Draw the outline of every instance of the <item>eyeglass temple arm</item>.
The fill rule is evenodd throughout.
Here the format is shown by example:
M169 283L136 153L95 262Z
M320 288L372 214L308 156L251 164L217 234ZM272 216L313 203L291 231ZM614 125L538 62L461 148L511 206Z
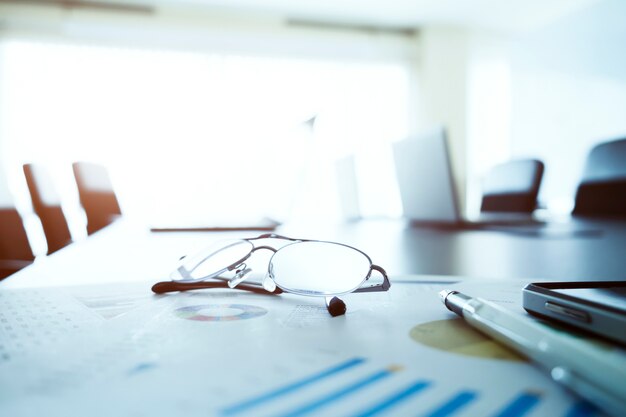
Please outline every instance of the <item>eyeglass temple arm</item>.
M200 289L215 288L230 288L226 281L182 283L173 281L164 281L153 284L152 291L157 294L162 294L170 292L184 291ZM331 316L335 317L346 314L346 306L344 302L337 297L326 297L326 308ZM278 286L274 291L270 292L259 286L252 284L241 284L234 288L235 289L250 291L255 293L267 295L278 295L284 292Z
M375 285L359 288L352 292L375 292L388 291L391 285L386 272L381 266L371 264L370 269L370 274L374 270L379 272L383 277L383 282ZM326 297L326 306L329 313L334 317L340 316L346 314L347 308L345 302L337 297Z
M218 280L214 281L207 281L184 283L173 281L164 281L156 283L151 288L154 293L161 294L171 292L213 288L230 288L227 281L221 281ZM240 284L233 289L243 290L266 295L277 295L284 292L278 287L272 292L265 290L262 286L249 283Z
M391 285L386 272L383 268L377 265L370 265L370 275L372 270L378 271L383 277L383 281L382 283L364 287L359 288L353 291L354 293L361 292L377 292L388 291Z

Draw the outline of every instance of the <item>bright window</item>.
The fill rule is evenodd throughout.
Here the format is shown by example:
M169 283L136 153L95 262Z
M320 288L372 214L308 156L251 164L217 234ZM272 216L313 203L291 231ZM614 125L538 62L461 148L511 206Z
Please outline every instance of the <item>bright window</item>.
M175 215L214 217L267 215L287 220L297 209L316 216L335 216L338 212L332 161L346 154L372 148L406 136L408 129L409 74L406 65L396 62L346 62L133 49L15 40L0 43L2 56L0 132L9 180L19 184L22 162L40 162L51 170L63 195L71 201L74 195L70 164L78 159L99 162L109 167L124 213L144 219ZM372 184L370 196L364 195L365 210L379 214L396 210L398 204L385 194L393 184L380 183L391 179L380 174L389 158L366 162L362 182ZM313 132L308 130L302 122L316 116Z

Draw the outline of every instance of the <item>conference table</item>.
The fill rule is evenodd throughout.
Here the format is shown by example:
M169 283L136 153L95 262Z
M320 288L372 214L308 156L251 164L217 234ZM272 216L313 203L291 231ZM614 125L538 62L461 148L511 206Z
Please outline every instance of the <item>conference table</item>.
M459 231L453 230L427 230L399 225L402 242L398 245L404 248L391 262L403 273L454 275L470 277L540 279L545 280L626 280L623 252L626 247L626 222L612 221L594 221L579 219L563 223L558 223L545 226L517 226L489 227L483 229Z
M416 226L400 219L378 219L335 224L330 226L316 225L311 235L309 226L293 227L287 232L297 235L320 236L324 239L335 240L354 245L369 254L392 275L411 274L422 274L500 279L528 279L566 281L626 280L626 262L624 258L626 247L626 221L577 218L562 218L555 222L538 225L454 227Z
M345 297L349 309L345 316L331 318L320 299L293 295L268 296L227 289L194 291L155 296L149 289L154 282L166 280L180 257L218 240L256 236L260 231L152 233L145 225L122 220L41 260L0 282L0 415L168 415L263 416L346 415L354 416L385 415L461 416L602 415L596 409L561 388L518 356L467 327L441 304L437 292L452 285L500 302L522 314L519 289L532 280L626 280L623 253L626 241L626 222L574 221L545 228L456 229L414 226L400 219L375 219L339 224L286 224L274 232L290 237L334 241L357 247L387 271L393 285L388 292L351 294Z
M547 225L525 226L503 226L464 228L416 226L401 219L372 219L328 224L320 222L280 225L274 233L297 238L333 241L353 246L367 253L375 263L385 268L390 276L419 275L457 276L467 278L512 279L572 281L626 280L624 251L626 247L626 221L574 219ZM125 271L138 271L122 279L141 279L146 276L166 278L178 259L218 240L256 236L264 232L259 231L213 232L150 232L146 225L123 220L85 240L75 243L21 271L3 282L2 287L11 287L109 282L116 280L116 266L124 265Z

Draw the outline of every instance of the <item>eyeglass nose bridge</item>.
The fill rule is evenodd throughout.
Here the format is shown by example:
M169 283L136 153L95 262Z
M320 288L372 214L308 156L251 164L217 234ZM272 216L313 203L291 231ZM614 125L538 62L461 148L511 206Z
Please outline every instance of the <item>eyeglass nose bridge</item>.
M301 239L296 239L288 237L273 233L265 233L253 238L245 239L251 241L251 240L272 239L281 239L291 241L296 241Z
M235 276L228 281L228 286L231 288L235 288L237 285L245 280L247 275L253 270L247 267L245 260L249 259L257 250L261 249L265 249L270 251L275 254L278 250L269 246L260 246L258 247L254 247L246 257L240 261L232 265L227 269L230 270L237 269ZM272 292L276 287L268 291Z
M255 247L251 250L250 254L251 254L257 251L257 250L264 249L268 250L274 253L275 253L279 250L270 246L263 245L261 246Z

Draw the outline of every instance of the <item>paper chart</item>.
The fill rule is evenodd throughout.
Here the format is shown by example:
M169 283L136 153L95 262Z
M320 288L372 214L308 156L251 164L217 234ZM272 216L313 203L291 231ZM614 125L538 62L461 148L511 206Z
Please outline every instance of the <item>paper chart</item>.
M445 325L458 319L444 308L436 295L445 285L398 283L387 293L351 295L345 298L349 310L345 317L330 318L320 299L292 296L271 297L227 290L194 292L155 297L144 290L136 304L130 303L126 312L107 320L74 297L74 301L52 300L66 315L74 311L87 325L75 329L44 348L30 347L19 356L0 365L0 415L99 416L257 416L395 416L468 417L472 416L529 417L549 416L566 417L601 416L598 411L577 399L525 362L473 354L471 346L483 343L470 338L439 346L423 334L447 335ZM25 290L23 297L48 295ZM3 291L3 298L15 292ZM3 307L5 316L11 313Z

